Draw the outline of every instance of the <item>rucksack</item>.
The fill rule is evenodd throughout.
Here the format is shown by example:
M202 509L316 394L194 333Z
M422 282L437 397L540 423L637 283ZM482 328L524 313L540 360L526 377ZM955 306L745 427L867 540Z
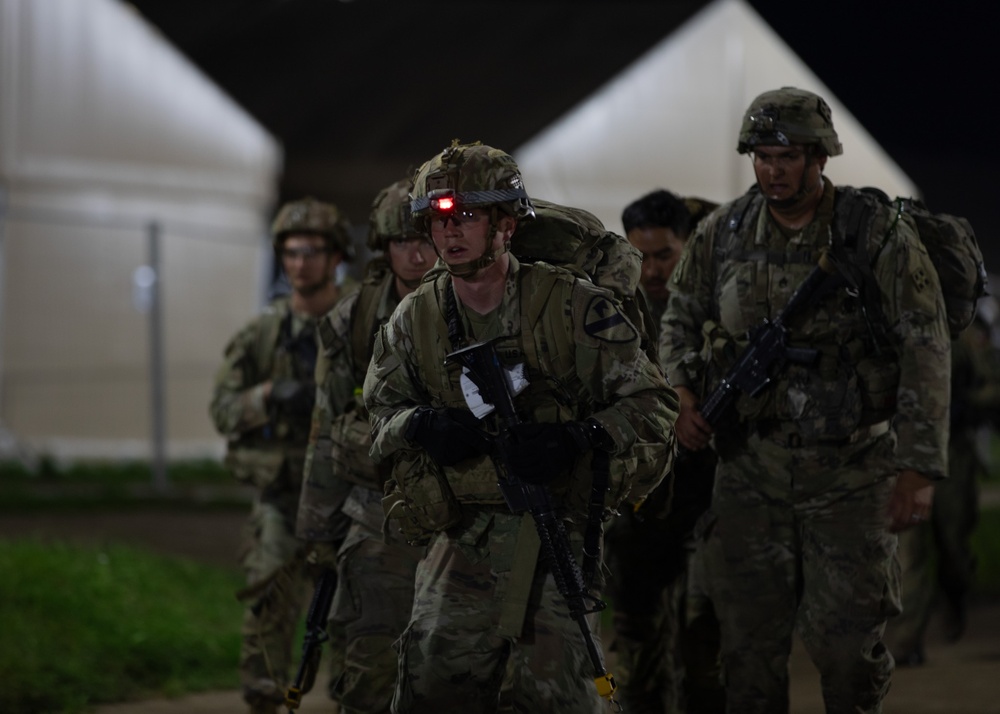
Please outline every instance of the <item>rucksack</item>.
M848 244L861 226L869 226L877 207L874 200L892 208L896 216L890 230L903 214L910 216L937 272L942 291L950 335L954 340L974 319L978 300L987 294L987 277L983 257L972 228L967 219L943 213L932 213L922 201L912 198L897 198L893 201L879 189L868 187L853 191L862 201L838 201L835 210L835 224L846 229ZM852 251L865 282L875 291L871 267L878 255L861 257L866 251ZM880 315L881 307L878 301L870 301L869 309ZM885 326L884 316L879 317Z
M651 323L652 319L639 290L642 255L622 236L608 230L596 216L582 209L560 205L539 199L531 198L536 217L520 221L510 241L511 252L522 262L542 261L571 271L579 276L611 291L619 302L625 315L640 332L643 349L653 362L657 363L656 346L649 336L654 333Z

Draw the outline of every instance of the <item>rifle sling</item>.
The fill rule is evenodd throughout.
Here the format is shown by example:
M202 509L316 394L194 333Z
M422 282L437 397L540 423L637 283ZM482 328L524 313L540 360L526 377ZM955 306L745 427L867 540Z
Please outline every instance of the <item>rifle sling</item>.
M521 636L522 630L540 550L540 539L531 512L526 512L522 515L516 539L515 550L509 574L509 588L505 593L499 617L497 632L499 636L507 638L517 638Z

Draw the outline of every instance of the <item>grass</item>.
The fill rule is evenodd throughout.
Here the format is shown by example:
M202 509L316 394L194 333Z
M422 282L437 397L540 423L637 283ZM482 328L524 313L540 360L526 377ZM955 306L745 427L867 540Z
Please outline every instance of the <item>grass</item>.
M232 594L243 584L238 574L180 559L157 556L126 546L88 548L28 540L0 541L0 622L4 623L0 646L0 712L80 712L96 704L133 699L153 692L170 696L192 691L237 687L241 607Z
M31 467L17 461L0 461L0 480L14 480L23 482L84 483L107 485L150 482L152 476L150 464L143 461L83 461L62 465L50 457L42 457ZM171 482L182 484L226 484L231 482L231 477L219 462L207 459L201 460L170 462L168 466L168 477Z
M168 489L163 493L154 489L150 463L140 461L118 462L92 461L61 465L50 458L44 457L30 468L17 461L0 461L0 511L30 511L88 507L130 507L146 504L187 508L246 506L247 499L234 490L235 481L219 462L208 460L173 462L167 466Z
M196 691L237 688L241 606L232 595L243 583L238 573L122 546L84 547L30 540L0 541L0 697L0 712L14 714L48 712L78 713L94 705L149 696L175 696ZM150 467L144 463L84 464L61 468L45 460L32 472L17 464L0 463L0 509L133 508L141 504L132 487L150 484ZM1000 597L1000 507L983 510L972 542L979 562L973 594L990 599ZM170 480L179 486L229 486L233 479L215 461L171 464ZM178 508L205 507L184 499L182 488L174 502ZM604 632L611 632L611 607L602 614ZM37 486L45 486L51 493L42 499L37 496Z

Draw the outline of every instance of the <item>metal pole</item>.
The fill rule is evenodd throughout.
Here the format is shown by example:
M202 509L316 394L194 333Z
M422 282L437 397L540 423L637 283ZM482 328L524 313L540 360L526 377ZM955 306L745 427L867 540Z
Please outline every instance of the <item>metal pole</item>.
M161 278L160 251L160 238L161 230L158 222L154 221L148 224L149 265L152 270L153 281L150 290L149 316L150 336L150 360L152 444L152 465L153 485L157 492L166 492L169 487L166 465L165 445L166 441L165 412L165 381Z
M5 297L5 249L7 213L7 192L0 186L0 325L9 324L4 322L6 317L4 295ZM17 443L12 434L4 427L3 420L3 387L6 376L4 372L3 345L3 334L2 327L0 327L0 456L6 458L17 451Z

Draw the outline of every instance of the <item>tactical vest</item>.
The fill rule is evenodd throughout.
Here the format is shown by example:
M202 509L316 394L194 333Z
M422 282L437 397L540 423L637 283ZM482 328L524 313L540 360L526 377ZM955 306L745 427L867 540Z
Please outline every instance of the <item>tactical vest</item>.
M305 448L309 438L310 420L308 416L296 417L274 414L267 425L243 433L229 442L225 464L238 480L262 487L274 483L287 461L293 461L286 470L291 478L300 481ZM280 298L269 305L256 321L252 355L254 364L253 374L248 374L249 382L256 384L269 380L291 379L312 381L318 349L315 332L315 322L308 319L297 335L292 335L293 316L287 298Z
M563 422L580 419L598 409L596 405L580 400L585 391L583 383L576 374L574 336L567 322L562 299L568 296L575 279L572 274L544 265L521 264L517 276L519 305L514 323L504 326L504 333L495 344L502 366L509 368L523 363L529 386L513 400L523 420L542 422ZM506 508L496 484L497 474L490 457L463 462L457 467L439 467L421 462L422 471L410 470L411 483L406 483L407 475L394 470L397 485L418 512L425 507L423 500L444 499L442 503L434 504L436 527L423 523L432 530L441 530L441 523L457 516L461 503ZM415 305L411 320L419 329L414 330L414 362L423 365L444 364L444 358L451 350L447 310L450 277L442 274L433 283L433 296L427 295ZM420 375L427 403L435 407L467 408L460 381L461 367L450 363L439 369L426 369ZM591 453L578 460L573 473L565 481L550 484L553 495L569 513L587 514L593 477ZM615 506L621 501L624 477L612 467L608 493L609 505ZM483 429L496 435L498 429L492 414L483 419ZM451 502L450 516L445 517L447 501ZM417 483L437 478L436 483Z
M897 360L880 349L870 328L867 308L858 294L845 285L822 298L789 324L789 346L815 349L820 353L813 364L787 364L769 388L755 398L743 394L736 405L740 417L751 424L794 422L803 443L838 441L851 437L858 428L888 419L894 411L899 372ZM837 224L838 204L846 196L839 188L834 195L833 206L821 204L816 219L804 229L804 242L794 250L782 249L783 236L764 208L765 202L756 187L733 203L724 222L718 227L713 254L718 325L731 336L741 336L777 313L818 262L821 250L829 244L831 235L842 234L846 227ZM864 243L872 230L879 230L876 213L870 213L864 225L854 226L857 239ZM716 324L705 325L706 338L713 333Z
M330 455L332 470L336 477L381 492L389 470L388 464L381 468L375 465L369 455L371 444L371 426L360 394L371 358L375 335L394 306L390 293L393 289L394 275L389 269L378 266L365 279L351 308L350 317L349 344L345 344L334 331L328 320L322 322L319 331L320 341L326 353L332 355L349 347L351 351L355 399L343 413L332 416L330 428L331 451ZM387 314L379 318L379 307L387 304Z

